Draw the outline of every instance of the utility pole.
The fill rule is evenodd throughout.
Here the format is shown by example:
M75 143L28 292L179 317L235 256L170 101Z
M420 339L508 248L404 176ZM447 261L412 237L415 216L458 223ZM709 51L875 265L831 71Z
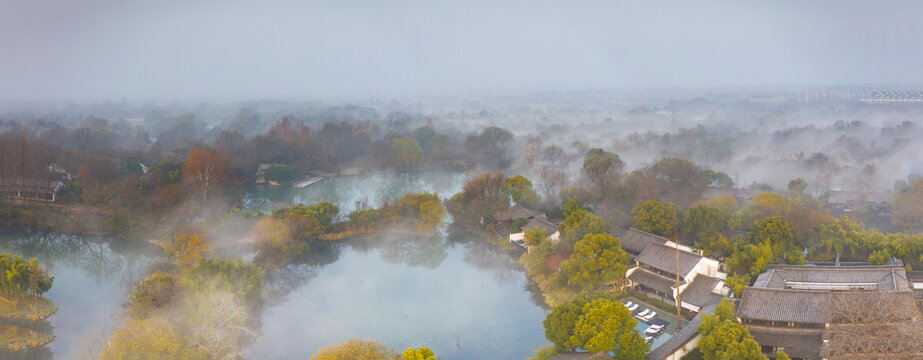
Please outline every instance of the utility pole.
M674 231L673 238L675 252L676 274L676 314L677 322L675 328L677 330L682 328L681 321L682 323L681 310L680 285L679 265L678 234Z

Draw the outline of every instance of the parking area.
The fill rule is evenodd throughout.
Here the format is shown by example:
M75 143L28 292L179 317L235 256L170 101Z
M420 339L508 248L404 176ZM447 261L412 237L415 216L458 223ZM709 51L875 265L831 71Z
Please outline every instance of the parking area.
M629 296L621 300L623 304L631 304L633 316L638 322L637 328L642 335L651 337L650 342L652 350L667 341L675 332L676 319L675 315L664 311L634 297ZM644 334L651 326L660 327L663 329L655 334ZM652 317L649 314L654 313Z

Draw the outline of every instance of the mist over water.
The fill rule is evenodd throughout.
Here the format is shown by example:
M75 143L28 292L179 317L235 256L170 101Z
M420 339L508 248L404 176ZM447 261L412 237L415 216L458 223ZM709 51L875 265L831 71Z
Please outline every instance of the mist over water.
M520 359L531 355L532 350L546 343L542 322L547 312L535 303L533 296L526 288L528 281L513 257L500 253L490 256L495 250L479 246L480 238L448 240L443 236L424 238L390 235L363 243L352 243L336 247L335 262L296 270L306 275L275 304L269 306L263 317L262 336L250 349L252 358L300 359L324 346L354 338L380 339L389 346L401 350L411 347L427 346L445 359Z

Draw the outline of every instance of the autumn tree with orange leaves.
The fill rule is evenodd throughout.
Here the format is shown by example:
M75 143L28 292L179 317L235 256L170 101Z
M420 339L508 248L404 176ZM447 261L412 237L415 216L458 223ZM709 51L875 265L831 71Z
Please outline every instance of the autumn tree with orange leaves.
M207 202L207 195L214 187L227 181L228 175L228 165L230 157L228 151L224 148L216 149L209 147L201 147L203 148L194 149L190 154L183 170L183 175L184 181L202 192L204 202Z

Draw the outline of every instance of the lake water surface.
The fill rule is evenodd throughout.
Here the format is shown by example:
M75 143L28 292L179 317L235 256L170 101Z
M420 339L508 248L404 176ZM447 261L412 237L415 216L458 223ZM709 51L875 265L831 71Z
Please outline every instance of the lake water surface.
M523 359L546 342L542 322L548 311L540 306L541 296L528 288L528 282L515 256L498 250L476 237L457 230L431 237L395 235L328 245L316 245L296 263L268 273L273 290L262 317L262 335L250 349L251 359L307 359L322 347L354 338L382 340L386 346L402 350L408 347L430 346L442 359ZM126 285L141 276L150 263L163 258L163 251L147 244L129 245L125 241L33 231L0 231L0 250L38 258L55 275L54 287L45 295L59 304L60 310L48 319L57 338L37 358L77 359L87 355L98 355L99 346L110 338L116 327L127 293ZM466 175L452 172L420 172L409 174L352 176L325 180L304 189L268 189L248 195L245 204L252 209L267 209L273 201L308 204L325 199L339 204L343 213L351 210L358 199L368 198L369 206L376 206L383 195L394 199L408 192L436 191L443 199L461 190Z

